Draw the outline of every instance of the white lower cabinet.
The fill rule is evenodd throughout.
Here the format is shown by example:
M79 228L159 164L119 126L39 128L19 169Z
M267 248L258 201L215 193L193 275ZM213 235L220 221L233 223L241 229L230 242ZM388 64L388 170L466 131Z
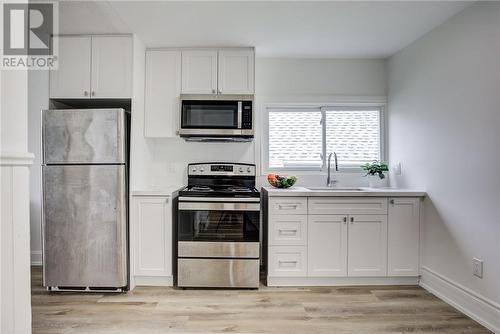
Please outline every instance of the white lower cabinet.
M419 222L420 218L420 198L391 198L389 202L388 229L388 276L417 276L419 273L419 242L420 226Z
M136 285L172 285L172 228L170 202L170 198L161 196L133 196L133 204L131 219L133 238L133 266L131 268Z
M347 220L347 215L308 215L308 276L321 277L327 276L334 277L347 275L347 247L348 243Z
M303 277L307 275L307 247L303 246L269 246L268 263L268 272L269 276L282 277Z
M268 200L268 284L273 285L309 285L364 284L416 284L419 273L419 262L420 198L414 197L280 197L273 197Z
M387 276L387 215L349 215L348 245L348 276L355 277L370 277Z
M308 233L307 223L308 215L275 215L271 217L273 222L272 227L269 231L269 244L273 246L284 245L298 245L305 246L307 243L307 231Z

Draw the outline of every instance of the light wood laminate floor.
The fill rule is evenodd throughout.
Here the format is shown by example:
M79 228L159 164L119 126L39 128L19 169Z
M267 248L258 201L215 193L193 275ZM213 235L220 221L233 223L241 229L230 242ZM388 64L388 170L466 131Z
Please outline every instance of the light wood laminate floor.
M309 334L324 333L491 333L483 327L417 286L393 286L289 288L274 288L262 287L258 290L183 290L161 287L140 287L126 294L102 294L48 293L41 285L41 271L39 267L33 267L32 274L33 333L184 333L305 333Z

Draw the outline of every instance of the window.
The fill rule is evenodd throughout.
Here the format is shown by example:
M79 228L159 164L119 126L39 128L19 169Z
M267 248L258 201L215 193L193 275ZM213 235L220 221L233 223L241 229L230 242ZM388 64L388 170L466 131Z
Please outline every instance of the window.
M364 106L356 107L349 106L315 107L306 108L289 106L268 108L268 169L322 170L325 166L328 153L337 152L340 167L345 168L353 167L357 168L364 163L383 159L383 141L382 134L383 116L381 107L368 107Z

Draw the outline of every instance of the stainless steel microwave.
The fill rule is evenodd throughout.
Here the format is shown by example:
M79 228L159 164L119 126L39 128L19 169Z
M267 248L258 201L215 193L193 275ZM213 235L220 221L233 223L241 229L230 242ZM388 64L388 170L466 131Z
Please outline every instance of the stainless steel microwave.
M180 136L194 140L212 139L215 140L233 139L238 140L250 140L254 137L253 118L253 95L181 95Z

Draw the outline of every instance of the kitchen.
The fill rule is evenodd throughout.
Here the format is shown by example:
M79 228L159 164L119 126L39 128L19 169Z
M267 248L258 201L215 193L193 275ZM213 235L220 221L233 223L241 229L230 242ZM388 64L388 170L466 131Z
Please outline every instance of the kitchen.
M2 290L2 333L123 332L335 332L499 332L500 318L498 279L499 270L498 181L490 177L499 154L493 154L498 137L498 57L499 3L445 2L282 2L75 2L59 2L58 70L25 71L26 118L19 121L24 124L26 150L9 144L9 129L2 127L3 152L23 151L34 153L32 164L21 183L29 197L29 216L11 216L29 222L30 230L15 247L24 247L20 260L1 267L22 277L23 287L32 276L32 292L15 289L9 295ZM78 164L90 169L111 163L124 166L119 182L127 193L107 189L109 178L104 177L86 188L93 202L103 204L87 221L96 227L109 207L109 194L116 195L124 210L113 209L129 218L112 218L120 228L107 234L112 239L122 235L121 245L111 249L95 243L88 258L76 251L89 237L75 229L60 242L45 229L48 222L64 224L69 216L86 221L85 209L76 205L86 192L42 171ZM72 160L82 137L89 144L84 118L102 109L116 113L115 126L97 130L89 160ZM112 161L96 159L113 131L128 133L115 149L125 154ZM88 282L121 262L120 283ZM382 178L367 176L360 166L377 160L388 164ZM297 176L290 189L274 189L275 175ZM50 110L72 109L72 117L49 122ZM52 148L65 154L63 162L49 159ZM115 262L102 254L119 249L121 258ZM243 14L235 28L223 18ZM8 313L9 298L25 301ZM28 167L18 157L13 169ZM2 83L2 100L7 96L8 85ZM2 70L2 82L13 75ZM94 236L105 243L104 232ZM21 318L32 318L27 326ZM209 25L217 17L218 25Z

